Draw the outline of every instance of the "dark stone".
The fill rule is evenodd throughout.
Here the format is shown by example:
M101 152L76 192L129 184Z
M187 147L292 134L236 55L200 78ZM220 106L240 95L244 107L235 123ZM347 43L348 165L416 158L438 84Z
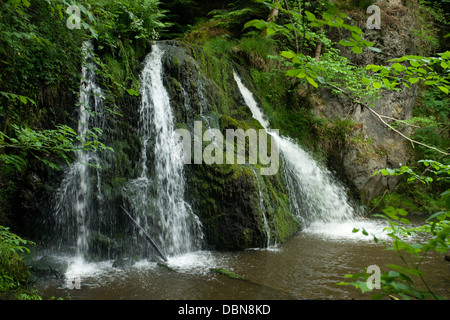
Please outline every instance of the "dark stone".
M48 277L59 278L63 278L66 271L68 267L68 263L57 258L53 256L43 256L38 260L30 262L29 271L30 269L31 279L38 278L44 278Z

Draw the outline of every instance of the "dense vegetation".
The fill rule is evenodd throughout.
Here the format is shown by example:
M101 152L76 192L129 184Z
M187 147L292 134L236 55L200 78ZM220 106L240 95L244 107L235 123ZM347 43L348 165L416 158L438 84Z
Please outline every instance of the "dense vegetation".
M387 90L405 90L419 86L420 97L411 120L385 123L392 131L404 125L412 128L412 134L404 139L410 139L414 160L396 171L392 169L381 174L397 174L403 179L394 193L381 195L371 203L379 208L391 206L411 211L441 212L449 216L448 177L450 81L449 77L450 57L447 45L449 26L449 1L408 0L404 2L416 11L422 27L414 31L421 40L419 54L403 56L381 64L359 65L352 63L342 52L349 49L356 55L368 51L379 52L372 42L364 39L363 32L344 12L364 10L375 1L265 1L238 0L234 1L152 0L101 0L84 0L71 7L72 2L64 0L8 0L3 2L0 14L0 225L14 224L14 203L18 201L21 189L34 182L29 173L45 166L56 171L61 163L73 161L74 152L85 149L109 152L110 148L102 143L100 129L93 130L82 140L75 130L75 118L69 106L77 104L83 42L90 39L96 43L95 62L99 66L102 85L106 89L108 110L115 114L117 100L138 94L139 84L135 76L154 39L180 39L194 46L200 45L207 52L247 64L272 126L314 151L317 157L326 158L326 144L335 139L345 140L349 129L354 125L349 119L333 120L313 115L310 106L320 97L320 88L327 88L369 109L375 100ZM1 226L0 233L0 292L17 290L27 282L27 271L20 257L26 251L22 244L28 243ZM449 230L441 220L439 238ZM418 172L415 179L408 179L405 173ZM434 169L421 160L430 160L437 164ZM440 178L428 184L438 173Z

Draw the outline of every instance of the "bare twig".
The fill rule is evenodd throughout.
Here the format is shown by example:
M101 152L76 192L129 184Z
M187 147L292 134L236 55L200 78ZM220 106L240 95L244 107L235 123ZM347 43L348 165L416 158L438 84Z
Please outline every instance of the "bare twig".
M369 211L368 212L364 217L365 218L370 215L381 202L385 196L388 190L386 189L383 194L382 196L375 206Z
M387 119L394 120L394 121L403 123L409 126L417 128L421 128L420 126L409 123L403 120L397 119L389 116L381 115L379 116Z

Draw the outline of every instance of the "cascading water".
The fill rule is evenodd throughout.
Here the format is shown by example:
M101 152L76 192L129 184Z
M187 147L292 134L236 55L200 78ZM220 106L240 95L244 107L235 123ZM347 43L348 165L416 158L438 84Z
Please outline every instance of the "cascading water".
M293 213L300 218L303 223L304 230L324 234L337 234L340 236L347 236L351 235L351 230L360 224L351 205L349 204L345 190L326 168L321 167L311 156L292 140L286 137L281 136L270 130L269 123L260 109L252 94L243 84L241 79L235 72L234 75L235 80L246 103L253 115L274 139L284 161L284 172L289 192L289 196Z
M259 204L261 211L262 214L264 231L266 235L266 246L267 248L271 246L271 232L266 214L266 209L264 205L263 197L263 193L261 185L261 183L255 170L253 167L251 167L256 179L258 187L259 197Z
M169 96L163 84L162 73L162 58L164 51L158 44L154 44L151 52L146 59L141 78L140 134L143 142L140 162L142 167L142 172L139 178L134 180L129 187L130 195L129 199L136 217L136 221L152 236L166 255L171 256L199 249L202 238L201 223L190 207L184 200L184 191L185 185L183 169L183 152L182 145L174 131L174 123Z
M101 200L100 183L100 177L95 167L99 165L99 159L94 153L87 151L81 151L76 153L76 160L68 169L56 195L54 212L56 223L56 233L62 244L75 245L76 256L80 257L84 257L89 249L90 224L91 216L94 212L97 216L101 210L100 205L96 205L96 201ZM95 65L92 60L93 45L89 40L83 44L83 51L86 61L82 68L82 77L80 86L78 132L81 140L79 144L83 145L91 127L99 124L98 117L91 116L102 113L104 98L101 88L96 83Z

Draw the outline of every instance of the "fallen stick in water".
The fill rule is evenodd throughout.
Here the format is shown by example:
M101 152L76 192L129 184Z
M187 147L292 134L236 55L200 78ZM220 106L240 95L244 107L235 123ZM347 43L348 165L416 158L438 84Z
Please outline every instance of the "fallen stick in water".
M156 250L161 257L166 263L168 260L164 254L163 254L159 248L148 234L133 218L127 211L122 205L121 207L128 216L135 224L139 229L139 230L143 232L143 233L146 238L150 243Z
M293 299L306 300L306 298L297 295L286 291L283 289L275 287L262 283L252 280L240 275L223 268L214 268L210 269L211 273L223 275L228 277L232 279L240 280L266 289L274 291L283 296L285 296L289 299Z

